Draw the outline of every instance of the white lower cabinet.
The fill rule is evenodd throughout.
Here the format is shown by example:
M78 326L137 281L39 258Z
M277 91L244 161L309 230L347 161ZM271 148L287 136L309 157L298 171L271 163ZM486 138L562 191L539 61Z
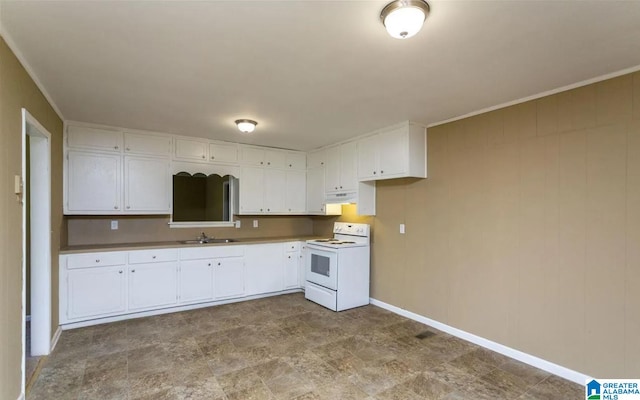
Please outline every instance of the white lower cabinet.
M191 260L181 261L180 266L180 290L179 299L180 303L190 303L206 301L213 299L213 260L208 260Z
M117 266L73 269L68 271L67 278L67 289L65 293L67 301L66 310L61 310L61 317L65 316L69 319L76 319L100 315L104 316L123 313L126 309L126 266Z
M301 275L301 242L217 246L204 246L125 251L77 253L60 255L60 323L64 325L93 320L99 323L101 318L120 316L200 303L213 303L225 300L298 289L304 285L304 279Z
M213 277L214 291L214 295L215 299L222 299L240 297L244 296L245 292L245 266L243 257L229 257L214 260L214 273Z
M164 262L160 263L137 264L129 266L129 302L128 300L129 310L136 310L168 307L177 304L177 262Z
M284 273L283 257L284 253L282 243L267 244L248 246L245 253L246 277L246 295L254 295L282 291L284 288L284 281L283 277Z

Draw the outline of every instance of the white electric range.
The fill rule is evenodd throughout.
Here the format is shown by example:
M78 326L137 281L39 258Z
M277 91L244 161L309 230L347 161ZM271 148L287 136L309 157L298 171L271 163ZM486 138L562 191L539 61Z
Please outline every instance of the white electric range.
M305 267L306 280L305 293L306 298L334 311L340 311L369 304L370 252L370 227L366 224L335 222L333 230L334 234L333 238L310 240L306 242Z

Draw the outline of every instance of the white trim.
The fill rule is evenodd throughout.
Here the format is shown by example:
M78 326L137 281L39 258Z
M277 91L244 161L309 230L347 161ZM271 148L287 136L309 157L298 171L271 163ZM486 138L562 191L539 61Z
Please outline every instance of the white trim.
M581 373L553 363L537 357L503 345L481 337L439 322L409 311L372 298L370 298L370 304L386 309L397 314L430 326L449 334L525 363L553 374L582 385L587 381L593 378Z
M53 352L57 344L62 332L62 330L61 326L58 326L56 330L52 339L51 340L50 351Z
M196 228L219 227L235 227L236 223L233 221L221 221L215 222L217 221L203 222L173 222L169 221L168 224L170 228Z
M64 121L64 117L60 110L33 70L29 63L26 60L9 34L4 28L4 26L0 26L0 34L4 39L7 45L12 51L27 73L41 92L54 111L60 119Z
M599 82L635 72L640 71L640 65L639 65L599 76L561 87L536 94L482 109L444 120L429 124L426 127L429 128L448 123L463 119L493 111L529 101L534 100L587 85Z
M30 315L26 315L25 321L28 322L32 321L31 320L31 316Z
M18 400L25 400L25 396L24 392L22 392L17 399Z

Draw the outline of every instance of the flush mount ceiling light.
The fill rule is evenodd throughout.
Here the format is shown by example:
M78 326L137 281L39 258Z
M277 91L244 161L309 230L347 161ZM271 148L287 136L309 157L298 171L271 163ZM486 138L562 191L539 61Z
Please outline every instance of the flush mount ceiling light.
M239 130L244 133L252 133L257 125L257 122L252 120L246 119L240 119L235 121L236 124Z
M412 37L420 31L427 16L430 10L429 4L423 0L395 0L384 7L380 15L382 22L390 35L395 38L400 39L404 39Z

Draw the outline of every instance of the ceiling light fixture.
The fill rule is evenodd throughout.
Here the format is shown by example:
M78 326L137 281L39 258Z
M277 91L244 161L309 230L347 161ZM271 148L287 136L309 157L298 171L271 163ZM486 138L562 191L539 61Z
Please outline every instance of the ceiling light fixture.
M420 31L427 16L430 10L429 4L423 0L395 0L384 7L380 15L382 22L390 35L395 38L400 39L404 39L412 37Z
M246 119L240 119L235 121L236 124L239 130L244 133L250 133L254 131L257 125L257 122L252 120Z

